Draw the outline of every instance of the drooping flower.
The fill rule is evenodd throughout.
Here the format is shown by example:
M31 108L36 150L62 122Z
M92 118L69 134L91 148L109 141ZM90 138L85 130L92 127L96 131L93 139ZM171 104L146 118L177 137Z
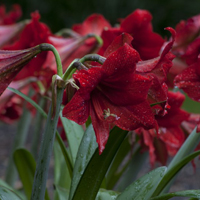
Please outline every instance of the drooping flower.
M114 125L126 130L133 130L139 127L143 127L146 129L156 127L153 113L150 106L147 101L147 94L152 82L148 78L136 73L136 64L140 59L139 54L131 47L126 43L113 52L109 52L106 60L102 66L95 66L87 70L81 70L74 74L73 77L80 88L75 94L69 103L63 108L63 116L72 120L79 124L85 123L90 114L92 122L94 128L99 146L99 152L102 153L108 138L110 128Z
M57 49L60 55L62 62L64 71L67 68L72 61L77 58L80 58L87 54L93 53L98 50L100 46L97 41L96 36L100 37L102 32L105 28L111 28L111 25L109 23L102 15L98 14L93 14L86 18L85 21L81 24L74 24L70 33L69 37L51 36L49 38L50 43ZM46 60L45 66L50 66L55 69L55 61L52 57L52 53L50 51L48 54L47 62Z
M7 50L0 50L0 95L1 95L11 82L25 65L38 54L41 52L40 46L37 46L32 48L24 50L9 51Z

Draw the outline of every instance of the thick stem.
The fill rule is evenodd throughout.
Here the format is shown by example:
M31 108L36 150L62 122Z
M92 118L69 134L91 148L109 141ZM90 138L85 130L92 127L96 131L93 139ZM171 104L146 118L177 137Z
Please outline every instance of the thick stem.
M62 98L64 90L58 88L57 91L57 100L56 107L55 116L52 120L51 111L51 106L48 113L48 115L44 133L42 139L40 150L35 173L33 186L31 200L44 200L45 191L46 187L46 183L47 179L49 166L51 154L52 154L53 145L55 137L56 129L59 115Z

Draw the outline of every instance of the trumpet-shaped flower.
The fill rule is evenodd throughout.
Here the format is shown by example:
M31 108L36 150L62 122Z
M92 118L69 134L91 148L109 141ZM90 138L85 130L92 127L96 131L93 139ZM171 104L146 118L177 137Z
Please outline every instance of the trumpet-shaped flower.
M136 73L136 64L140 59L139 54L131 47L126 43L114 52L110 52L106 60L102 66L95 66L87 70L81 70L74 74L73 77L80 88L75 94L69 103L63 108L63 116L64 116L80 124L85 123L90 114L92 122L94 128L99 146L99 152L102 153L108 138L110 128L114 125L126 130L133 130L139 127L143 127L147 129L157 126L156 124L153 113L150 106L147 101L147 94L152 82L148 78Z

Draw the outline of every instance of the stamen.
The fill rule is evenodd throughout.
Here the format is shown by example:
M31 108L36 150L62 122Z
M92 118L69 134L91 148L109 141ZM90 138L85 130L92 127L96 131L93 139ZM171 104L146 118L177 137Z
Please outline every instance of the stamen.
M110 116L111 116L117 119L115 120L117 120L121 117L119 117L115 114L111 113L109 107L106 111L105 109L103 115L104 115L104 119L106 119Z

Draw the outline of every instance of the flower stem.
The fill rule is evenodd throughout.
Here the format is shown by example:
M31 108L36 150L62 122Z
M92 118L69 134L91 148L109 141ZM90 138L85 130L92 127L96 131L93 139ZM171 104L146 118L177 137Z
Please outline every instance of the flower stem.
M70 78L70 74L73 74L71 73L76 71L76 68L73 64L79 60L80 59L76 59L72 61L65 72L62 78L63 78L64 81L68 80Z
M57 69L57 73L61 78L63 75L62 63L60 57L60 56L58 52L54 46L50 44L46 43L41 44L39 45L41 50L44 51L52 51L54 54L56 61Z
M62 98L64 90L59 88L57 90L57 100L55 114L55 116L52 120L51 111L51 106L48 113L48 115L44 133L42 139L40 150L35 173L33 186L31 200L44 200L45 191L46 187L46 183L47 179L49 166L51 154L52 154L53 145L55 137L56 129L59 115Z
M97 54L89 54L87 55L86 55L79 60L79 62L84 63L86 61L95 61L101 64L103 64L105 62L106 58L101 56Z

